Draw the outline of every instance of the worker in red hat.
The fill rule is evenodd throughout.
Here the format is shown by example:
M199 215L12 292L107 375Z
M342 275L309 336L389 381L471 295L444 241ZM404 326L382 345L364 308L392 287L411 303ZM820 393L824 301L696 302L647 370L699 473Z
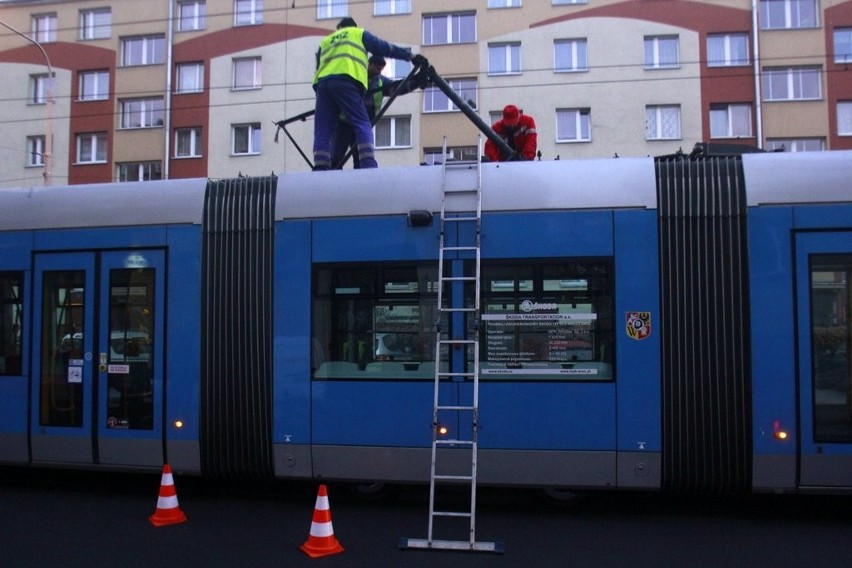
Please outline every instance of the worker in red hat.
M525 160L532 160L536 157L537 145L537 135L535 123L532 117L525 115L514 105L506 105L503 110L502 119L492 124L492 129L514 150ZM502 156L498 147L490 139L486 141L484 149L486 157L491 161L506 161L509 156Z

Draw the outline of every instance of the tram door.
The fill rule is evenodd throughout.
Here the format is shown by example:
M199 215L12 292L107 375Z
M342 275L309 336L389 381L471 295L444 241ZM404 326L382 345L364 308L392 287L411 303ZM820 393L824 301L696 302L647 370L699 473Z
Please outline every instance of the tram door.
M800 483L804 486L852 487L852 351L852 234L847 233L808 233L798 235L796 241L800 412Z
M163 462L163 388L164 252L159 250L134 250L101 252L37 254L35 260L34 333L31 430L33 462L48 462L160 467Z

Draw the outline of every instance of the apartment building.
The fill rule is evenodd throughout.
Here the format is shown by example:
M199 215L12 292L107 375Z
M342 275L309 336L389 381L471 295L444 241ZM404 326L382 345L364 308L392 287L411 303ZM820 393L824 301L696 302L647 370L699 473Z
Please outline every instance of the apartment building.
M0 70L5 83L0 106L0 187L195 177L226 177L309 170L312 141L312 118L296 122L280 133L274 122L312 110L314 95L311 87L317 44L347 15L377 36L427 56L437 71L487 123L498 119L503 106L512 102L536 120L542 160L658 155L691 150L697 142L735 144L790 151L852 149L852 0L467 0L43 0L0 1ZM475 157L479 131L440 90L431 87L398 98L375 127L380 168L438 161L445 136L455 159ZM403 78L411 70L410 64L390 60L384 75Z

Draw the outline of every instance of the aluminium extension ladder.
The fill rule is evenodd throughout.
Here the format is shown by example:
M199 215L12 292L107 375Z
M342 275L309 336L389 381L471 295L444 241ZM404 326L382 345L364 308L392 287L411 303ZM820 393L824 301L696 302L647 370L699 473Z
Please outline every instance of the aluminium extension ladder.
M503 543L477 542L475 537L478 441L479 355L478 327L480 318L481 230L482 196L482 148L480 136L477 145L478 153L476 162L448 162L447 139L443 139L442 188L439 247L436 341L431 456L428 534L427 539L402 539L400 547L408 548L492 552L503 553ZM442 379L455 379L470 380L473 389L471 405L445 405L440 403L439 394ZM440 517L469 518L469 537L466 541L438 540L433 538L435 521ZM469 483L470 498L469 510L459 511L437 510L436 505L438 490ZM466 313L473 317L474 338L468 339L458 337L442 338L444 320ZM457 258L475 258L474 276L446 276L443 270L446 256ZM441 366L442 352L449 350L463 351L473 349L472 371L465 356L460 364L466 369L459 373ZM458 413L460 433L452 439L443 439L440 431L442 414ZM454 305L453 298L464 298L465 294L453 293L452 287L471 283L474 289L473 305ZM463 458L465 471L457 472L459 465L451 459L459 456L459 452L469 457L469 463ZM470 436L462 436L462 418L470 416ZM448 246L447 228L458 234L458 242ZM448 305L444 305L445 286L451 288ZM455 466L456 471L449 471L447 464ZM456 329L466 327L459 324Z

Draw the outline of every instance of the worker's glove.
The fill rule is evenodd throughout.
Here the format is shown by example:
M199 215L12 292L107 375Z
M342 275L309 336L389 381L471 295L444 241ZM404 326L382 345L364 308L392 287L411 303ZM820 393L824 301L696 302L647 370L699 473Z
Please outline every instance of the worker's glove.
M411 61L415 66L419 66L424 67L428 66L428 60L421 54L417 54L412 57Z
M427 71L425 67L421 67L414 76L413 80L415 87L421 89L425 89L430 83L430 79Z

